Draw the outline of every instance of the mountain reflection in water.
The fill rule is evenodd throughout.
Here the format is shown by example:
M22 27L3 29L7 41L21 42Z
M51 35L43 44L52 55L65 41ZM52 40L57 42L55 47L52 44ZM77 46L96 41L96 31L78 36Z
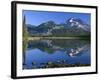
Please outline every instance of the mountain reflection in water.
M90 41L86 40L62 40L64 39L60 40L56 40L57 39L53 40L36 40L30 41L26 44L28 44L27 50L26 48L24 52L26 53L23 53L23 69L32 69L47 68L53 68L68 67L77 67L86 66L90 66L91 61L90 60L91 55L90 52L91 51L90 48Z

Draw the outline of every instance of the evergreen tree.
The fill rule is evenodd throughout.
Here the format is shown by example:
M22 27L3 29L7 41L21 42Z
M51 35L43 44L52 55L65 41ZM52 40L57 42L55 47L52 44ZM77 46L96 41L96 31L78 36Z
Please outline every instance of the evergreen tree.
M28 37L28 33L26 25L26 17L24 15L23 24L23 40L27 40Z

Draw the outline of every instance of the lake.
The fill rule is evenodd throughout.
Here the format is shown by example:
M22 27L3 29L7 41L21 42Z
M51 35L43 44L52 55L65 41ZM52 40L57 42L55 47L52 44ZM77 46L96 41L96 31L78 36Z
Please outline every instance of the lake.
M58 40L56 39L42 39L40 40L31 40L27 42L27 47L24 51L23 56L23 69L34 69L49 68L55 68L70 67L77 67L90 66L91 64L91 58L90 41L88 40L81 40L75 39L77 40L63 39Z

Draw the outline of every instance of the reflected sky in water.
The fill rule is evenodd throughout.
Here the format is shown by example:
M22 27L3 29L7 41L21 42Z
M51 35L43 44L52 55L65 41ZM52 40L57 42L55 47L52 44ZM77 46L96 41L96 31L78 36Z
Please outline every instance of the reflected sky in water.
M66 63L67 65L67 63L70 64L74 64L78 63L83 64L91 64L91 59L90 59L91 57L90 50L91 52L90 47L90 42L86 40L39 40L37 41L30 41L28 42L28 46L23 55L23 69L35 69L42 68L46 66L48 62L52 62L62 64L62 65Z

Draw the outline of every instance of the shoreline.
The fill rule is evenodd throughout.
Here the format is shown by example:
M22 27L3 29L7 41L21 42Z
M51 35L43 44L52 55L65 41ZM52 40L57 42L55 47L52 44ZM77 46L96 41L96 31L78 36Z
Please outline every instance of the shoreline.
M82 39L89 40L89 38L83 37L28 37L28 40L34 40L47 39Z

